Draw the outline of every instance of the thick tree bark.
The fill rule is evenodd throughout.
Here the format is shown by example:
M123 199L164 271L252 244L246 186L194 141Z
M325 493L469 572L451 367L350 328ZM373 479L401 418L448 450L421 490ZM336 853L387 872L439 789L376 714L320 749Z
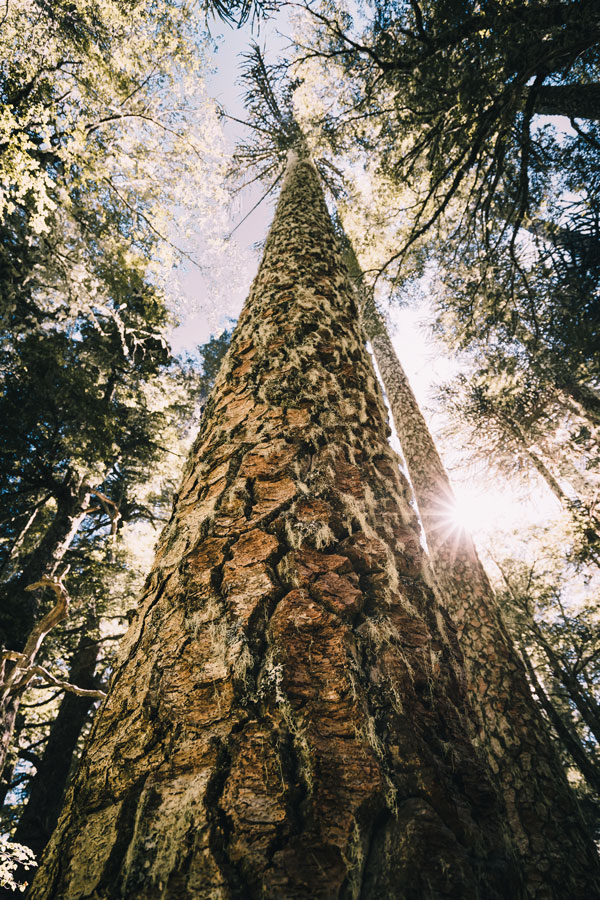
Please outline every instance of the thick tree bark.
M600 84L594 83L590 84L546 85L536 88L534 109L536 114L552 116L558 115L573 118L582 118L594 120L600 120Z
M460 644L467 664L471 688L480 714L482 743L505 798L511 829L516 840L526 875L528 894L531 898L600 897L600 874L597 855L530 691L523 664L507 632L495 597L469 534L452 527L450 518L454 500L449 480L380 315L370 303L365 305L365 324L383 380L414 491L432 560L449 610L458 627Z
M353 293L340 261L316 171L307 160L291 161L260 270L235 332L188 463L171 522L163 534L139 612L128 633L108 697L96 720L83 761L31 892L31 899L194 898L198 900L331 900L422 900L427 897L516 898L522 894L506 852L496 797L470 741L471 723L453 630L431 589L408 493L387 440L385 412L358 323Z
M40 762L30 783L29 797L15 832L15 840L31 848L38 858L53 832L59 815L74 755L83 728L94 700L67 692L63 696L57 716L51 727L48 739ZM94 689L94 677L99 649L98 641L88 634L83 634L75 651L69 674L69 682L85 689Z

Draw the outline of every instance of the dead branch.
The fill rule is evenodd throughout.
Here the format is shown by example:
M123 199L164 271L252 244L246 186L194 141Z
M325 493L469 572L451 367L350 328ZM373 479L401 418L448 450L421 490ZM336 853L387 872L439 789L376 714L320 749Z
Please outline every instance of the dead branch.
M106 697L106 692L99 690L81 688L71 683L57 678L42 666L37 665L30 667L27 671L27 675L30 680L38 676L46 683L78 696L101 700ZM41 687L42 685L33 684L32 687Z
M29 591L49 587L54 591L57 599L56 605L34 626L28 638L23 652L5 651L0 655L0 703L5 701L8 696L22 690L30 679L26 676L34 661L36 656L45 637L58 623L68 616L69 596L65 587L60 579L46 576L25 589ZM7 674L6 672L6 662L15 663Z

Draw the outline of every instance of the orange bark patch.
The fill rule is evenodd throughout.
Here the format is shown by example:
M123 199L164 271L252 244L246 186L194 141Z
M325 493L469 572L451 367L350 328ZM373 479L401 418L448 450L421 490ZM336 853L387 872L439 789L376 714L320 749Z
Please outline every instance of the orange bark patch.
M387 561L386 545L380 540L367 537L364 533L360 532L343 541L340 547L351 561L356 571L360 574L367 574L373 572L380 572L385 570Z
M247 566L252 565L258 562L263 562L270 558L277 549L279 545L277 538L259 529L253 529L242 536L233 547L233 557L231 561L226 564L226 568L233 568L237 566Z
M288 557L290 563L295 569L298 576L301 581L308 581L317 575L333 571L341 572L349 570L349 563L347 557L334 554L327 554L307 548L290 554Z
M229 607L237 621L246 626L254 613L264 602L273 598L276 593L276 587L269 576L266 564L259 564L244 567L242 571L227 568L222 583L222 589L226 593Z
M411 576L417 575L421 572L423 557L423 550L415 532L401 527L395 527L394 532L399 545L397 555L399 559L399 570Z
M242 395L231 400L227 405L224 411L224 424L229 428L234 428L245 420L255 405L254 399L249 395Z
M390 620L398 631L399 638L404 645L414 647L422 647L430 643L430 638L427 626L419 619L415 616L406 613L396 607L390 610L388 614Z
M341 576L334 572L330 572L319 577L311 586L311 596L322 602L339 615L351 617L361 610L364 604L364 597L357 585L357 576L352 573L346 576Z
M303 522L328 522L331 516L332 510L330 504L325 501L317 499L300 498L294 506L294 514L296 519Z
M334 463L336 486L341 491L362 499L364 495L364 489L360 470L355 466L338 457Z
M258 481L255 485L254 490L256 501L252 511L252 520L256 521L264 516L269 514L294 498L297 492L296 483L291 479L285 477L277 481Z
M290 426L295 427L302 427L307 426L310 422L310 414L308 409L304 408L287 408L287 421Z
M227 481L226 476L209 485L206 493L202 499L206 501L210 501L218 497L222 494L226 487Z
M187 563L189 567L194 574L202 572L222 564L224 557L224 549L227 544L227 540L223 538L210 537L201 542L187 557Z
M233 824L233 840L230 848L232 860L243 864L251 861L255 878L257 869L263 869L268 863L267 851L287 813L286 792L282 780L280 760L272 745L272 735L258 724L248 725L238 740L232 755L231 766L221 801L222 808Z
M297 455L297 448L286 444L283 441L262 446L246 454L243 459L239 472L242 477L263 478L279 474L287 469L289 465Z
M233 558L225 564L222 588L227 595L229 605L237 618L245 625L261 603L275 596L276 588L270 576L265 562L278 548L278 542L275 537L258 529L254 529L242 536L233 549Z

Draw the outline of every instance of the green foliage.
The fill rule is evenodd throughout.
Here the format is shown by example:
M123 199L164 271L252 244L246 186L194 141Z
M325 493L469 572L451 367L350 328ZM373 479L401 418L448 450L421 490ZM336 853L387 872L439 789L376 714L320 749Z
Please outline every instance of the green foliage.
M206 98L202 83L207 40L196 6L171 0L76 0L70 3L17 0L6 7L0 23L0 50L5 60L0 77L0 179L0 498L0 579L2 640L11 647L22 646L35 618L48 608L53 595L32 596L23 591L41 573L63 573L72 600L69 619L47 637L36 660L66 680L81 633L95 635L102 647L98 679L109 675L114 648L148 567L157 528L165 521L208 376L199 382L190 366L173 358L166 336L173 323L172 263L194 258L184 247L192 224L214 242L222 220L220 133L213 103ZM10 782L7 828L14 827L31 774L28 761L40 754L59 703L56 693L35 685L23 700L8 770L1 774ZM215 366L219 348L212 348L211 364Z
M592 819L599 823L598 792L600 785L600 757L598 751L600 732L600 648L598 627L600 600L598 576L590 570L582 581L582 572L565 561L560 547L565 536L556 531L543 535L530 535L529 559L503 559L495 560L502 577L498 585L498 596L517 644L530 660L535 679L534 686L553 727L559 726L559 748L572 778Z

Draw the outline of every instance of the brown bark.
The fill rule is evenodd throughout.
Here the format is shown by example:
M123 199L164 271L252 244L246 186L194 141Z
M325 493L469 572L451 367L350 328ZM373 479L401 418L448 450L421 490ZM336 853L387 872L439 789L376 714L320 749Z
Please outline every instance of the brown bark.
M600 897L600 873L597 854L530 691L523 664L507 632L495 597L469 534L452 526L449 518L455 501L448 477L381 318L371 304L366 304L365 324L383 380L417 502L432 560L450 613L458 627L459 640L467 665L471 690L480 715L481 742L505 798L509 821L523 864L530 898Z
M342 267L316 172L307 160L290 164L260 270L235 332L188 463L171 522L163 534L139 612L128 633L108 697L96 720L81 766L31 892L31 899L190 898L197 900L334 900L422 900L427 897L516 898L523 896L506 853L497 800L470 740L470 718L453 630L430 587L408 491L387 441L385 412L358 323L352 289Z

